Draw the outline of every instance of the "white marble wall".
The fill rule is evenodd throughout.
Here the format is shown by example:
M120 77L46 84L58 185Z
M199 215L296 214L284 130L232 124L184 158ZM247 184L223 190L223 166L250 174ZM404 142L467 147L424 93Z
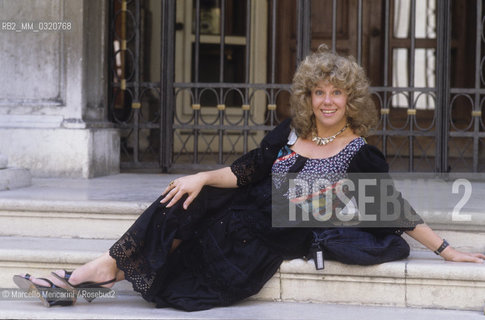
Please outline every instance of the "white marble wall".
M30 169L34 176L50 176L91 177L119 172L119 134L107 120L107 35L108 29L107 0L33 0L11 1L0 0L0 84L0 151L8 157L11 165ZM41 30L41 26L53 29L48 31Z

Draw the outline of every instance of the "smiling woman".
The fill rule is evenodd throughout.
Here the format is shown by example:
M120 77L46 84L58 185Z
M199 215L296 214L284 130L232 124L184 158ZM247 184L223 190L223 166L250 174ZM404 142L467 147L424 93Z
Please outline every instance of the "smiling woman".
M323 259L331 259L351 264L369 265L406 258L409 253L409 245L399 236L405 232L447 260L458 261L482 262L485 255L464 253L454 249L424 224L419 216L397 192L393 192L399 205L393 220L383 224L381 219L374 225L313 225L306 228L292 224L281 227L281 222L292 222L286 213L295 197L308 199L320 213L332 207L327 200L328 190L315 188L309 193L293 191L290 176L314 185L324 179L335 185L347 174L370 174L376 177L387 175L388 166L382 153L376 148L367 144L364 137L375 122L376 113L368 92L368 82L362 69L353 59L342 57L321 46L318 51L306 58L299 68L295 77L292 103L295 118L285 120L265 136L259 147L239 158L229 167L182 177L170 182L162 194L103 256L84 265L72 272L60 270L53 273L52 277L43 280L25 275L15 277L16 283L25 290L36 290L41 293L59 286L64 294L74 296L84 290L107 290L117 281L125 279L147 300L159 307L172 307L190 311L230 305L257 293L277 271L283 261L313 255L317 268L323 268ZM380 216L389 216L389 206L376 198L371 211ZM44 300L45 305L73 305L76 301ZM332 135L324 138L312 139L312 131L317 135Z
M377 121L377 111L368 91L369 83L364 71L352 58L343 57L330 51L326 45L322 44L316 52L305 58L299 66L293 79L291 103L292 111L292 125L297 135L301 137L292 148L297 152L310 158L326 158L339 153L349 143L360 136L366 136L375 125ZM315 143L320 146L315 149Z
M347 95L343 90L338 88L324 80L318 83L315 88L312 89L311 94L311 100L314 118L314 122L316 126L314 129L313 135L322 136L328 136L340 129L347 126L346 111L347 99Z
M332 86L324 89L335 89L331 96L335 98L337 92L346 97L346 115L349 126L357 135L366 136L369 130L375 126L377 122L377 110L370 96L369 90L369 82L362 67L358 65L352 57L346 58L330 51L326 45L322 44L315 53L310 55L304 59L298 68L294 76L293 81L291 101L292 115L292 123L299 136L305 137L309 137L316 125L315 116L312 109L315 90L318 86L328 85ZM334 133L344 125L337 129Z

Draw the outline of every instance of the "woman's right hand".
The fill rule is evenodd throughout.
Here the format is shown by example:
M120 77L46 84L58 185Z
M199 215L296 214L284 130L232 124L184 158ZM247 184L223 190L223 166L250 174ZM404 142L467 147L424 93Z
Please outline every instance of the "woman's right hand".
M203 174L199 173L178 178L170 182L170 183L165 189L162 194L166 196L159 202L164 203L168 203L166 206L167 208L172 206L178 202L185 194L189 194L187 198L183 204L183 208L186 210L188 207L197 196L206 182Z

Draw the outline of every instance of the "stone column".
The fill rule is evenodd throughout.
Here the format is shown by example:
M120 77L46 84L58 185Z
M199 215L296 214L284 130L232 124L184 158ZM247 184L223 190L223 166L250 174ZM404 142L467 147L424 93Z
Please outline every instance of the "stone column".
M23 187L30 186L32 180L30 172L26 169L20 168L8 168L8 158L4 155L0 154L0 191L9 190Z
M35 177L82 177L86 178L119 173L119 132L107 121L107 68L108 0L40 0L8 1L0 0L0 64L3 68L0 77L0 151L6 155L13 166L28 168Z

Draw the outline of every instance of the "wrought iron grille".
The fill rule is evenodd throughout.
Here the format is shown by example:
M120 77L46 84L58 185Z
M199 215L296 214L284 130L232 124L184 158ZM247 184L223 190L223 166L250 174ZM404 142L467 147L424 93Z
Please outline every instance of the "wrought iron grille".
M160 2L144 0L110 0L110 97L109 115L122 131L122 169L184 170L205 169L230 164L235 158L257 146L263 135L288 115L288 104L291 76L298 62L323 41L336 51L355 56L367 71L372 84L371 89L381 116L379 129L367 140L383 149L393 171L464 171L483 172L485 135L483 107L485 86L483 45L485 41L483 5L481 0L463 2L456 0L243 0L164 0Z

